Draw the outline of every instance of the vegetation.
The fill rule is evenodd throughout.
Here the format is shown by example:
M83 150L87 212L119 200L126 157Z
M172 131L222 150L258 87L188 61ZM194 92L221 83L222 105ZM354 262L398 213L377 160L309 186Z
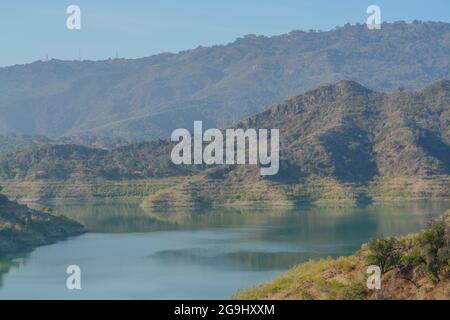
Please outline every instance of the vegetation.
M14 202L9 201L6 197L0 194L0 256L16 252L30 249L40 245L49 244L59 239L74 235L78 235L85 232L84 228L76 222L61 216L55 216L46 212L34 210Z
M385 239L376 239L372 240L369 244L370 255L369 255L367 260L370 265L376 265L380 267L382 274L387 272L398 266L401 258L401 252L403 251L398 240L393 237Z
M414 237L408 237L401 239L391 238L371 241L368 246L370 253L368 257L369 264L377 265L381 267L383 273L396 269L399 274L405 279L411 281L414 285L418 286L413 280L413 271L428 275L434 282L441 282L441 276L448 277L450 256L449 245L449 230L450 214L448 214L441 220L434 223L425 231Z
M85 197L108 196L147 196L144 206L232 205L267 201L272 203L290 205L302 202L351 204L382 200L450 198L450 134L448 121L450 113L450 81L440 81L416 92L381 93L372 91L353 81L341 81L331 85L325 85L292 98L246 120L236 123L237 128L281 128L280 172L274 177L261 177L258 166L178 166L171 163L170 155L173 144L162 140L129 145L109 150L64 144L45 144L0 157L0 178L6 187L7 194L18 197L22 194L36 194L40 198L62 197L81 194ZM79 192L72 187L77 185Z
M323 83L346 79L354 79L373 89L386 91L411 90L438 79L450 79L450 24L434 22L412 23L397 22L383 24L383 32L373 32L364 25L347 25L328 32L312 32L294 31L287 34L271 37L249 35L226 45L202 47L173 54L162 54L140 59L115 59L103 61L40 61L30 64L0 68L0 132L13 132L32 135L39 134L55 139L76 136L70 141L78 144L84 142L93 145L112 138L131 142L166 137L176 128L191 128L194 120L202 120L210 126L222 128L295 94L314 88Z
M240 291L233 297L237 299L341 299L345 300L368 299L450 299L450 209L443 217L431 224L429 228L417 234L399 238L374 239L353 256L339 258L335 260L330 258L317 261L311 261L297 266L270 282L248 290ZM366 270L369 265L378 265L382 270L382 285L381 290L368 290L366 284Z
M42 136L35 136L31 137L29 136L25 136L9 133L10 134L0 135L0 154L6 154L15 152L21 150L30 148L39 145L46 144L52 141Z

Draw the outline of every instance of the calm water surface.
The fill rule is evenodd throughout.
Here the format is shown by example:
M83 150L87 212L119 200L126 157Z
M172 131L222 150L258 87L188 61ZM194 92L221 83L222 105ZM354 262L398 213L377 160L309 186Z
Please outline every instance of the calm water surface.
M271 279L296 264L312 258L333 257L351 254L372 237L405 234L424 228L429 221L450 207L449 203L419 203L400 205L375 205L362 208L337 208L253 209L245 210L229 209L159 212L141 209L135 202L88 203L75 202L56 205L56 210L83 223L91 231L84 235L39 248L31 252L0 260L0 299L51 299L227 299L239 288L246 288ZM82 274L82 291L70 291L66 289L66 268L70 265L80 265Z

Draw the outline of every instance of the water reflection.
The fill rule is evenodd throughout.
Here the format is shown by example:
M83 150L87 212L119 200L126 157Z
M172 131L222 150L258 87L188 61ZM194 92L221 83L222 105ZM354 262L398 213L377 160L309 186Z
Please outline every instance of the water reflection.
M26 266L28 257L29 257L29 253L23 253L21 254L11 255L4 257L0 258L0 289L3 285L3 275L8 273L12 268L19 268L22 266Z
M92 232L101 233L140 233L173 230L214 230L215 235L199 241L200 250L195 243L186 249L176 249L157 251L150 258L168 264L198 264L218 268L259 271L264 270L282 270L309 259L328 256L335 257L352 253L371 238L387 235L396 235L405 234L425 227L430 220L440 214L449 207L449 203L439 203L421 202L398 205L371 205L363 207L310 207L258 209L246 208L228 208L188 210L184 209L175 209L164 211L140 208L138 202L128 201L99 203L63 203L55 206L55 210L81 222ZM247 242L253 245L245 250ZM209 243L206 249L203 242Z
M182 209L155 210L146 208L141 208L138 201L112 201L108 202L67 202L53 205L55 213L68 216L84 224L90 232L101 233L131 233L167 230L190 230L220 227L262 226L261 237L277 238L281 241L303 241L317 238L318 233L325 243L338 235L340 239L360 237L366 238L367 234L388 235L400 234L411 230L411 226L424 227L432 218L446 210L450 206L450 202L420 202L392 205L371 205L363 207L321 207L273 208L269 209L255 208L236 208L198 209L194 210Z
M137 201L113 201L104 203L68 202L54 205L55 212L66 215L83 223L91 233L73 239L37 249L28 256L21 256L0 260L0 298L21 297L36 298L33 292L59 298L68 295L59 284L65 279L65 267L76 262L82 266L87 283L92 285L80 294L80 298L116 298L120 297L189 299L204 298L228 298L238 287L248 287L270 279L278 273L306 260L352 254L364 243L374 237L405 234L419 230L450 207L450 202L429 202L395 205L375 205L351 208L323 208L313 207L254 209L229 209L180 210L161 211L140 208ZM34 287L45 288L36 291Z

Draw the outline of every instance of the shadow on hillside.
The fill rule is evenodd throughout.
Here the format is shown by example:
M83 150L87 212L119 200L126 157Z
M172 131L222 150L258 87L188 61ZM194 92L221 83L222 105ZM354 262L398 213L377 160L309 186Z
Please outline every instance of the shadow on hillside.
M441 138L439 137L433 132L429 130L420 130L420 136L418 142L423 149L430 155L442 162L446 174L450 174L450 146L443 142Z

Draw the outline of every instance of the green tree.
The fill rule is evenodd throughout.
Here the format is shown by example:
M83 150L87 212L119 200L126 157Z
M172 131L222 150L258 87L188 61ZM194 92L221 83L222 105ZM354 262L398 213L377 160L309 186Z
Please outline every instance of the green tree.
M450 258L448 238L446 235L446 225L445 221L440 221L435 223L420 236L418 240L421 249L423 260L426 266L427 271L431 274L436 281L440 281L440 275L441 271L448 266L448 262Z
M400 263L401 256L400 251L400 245L397 239L393 237L383 239L375 239L370 242L368 246L370 251L368 258L368 263L379 266L383 274L391 270Z

